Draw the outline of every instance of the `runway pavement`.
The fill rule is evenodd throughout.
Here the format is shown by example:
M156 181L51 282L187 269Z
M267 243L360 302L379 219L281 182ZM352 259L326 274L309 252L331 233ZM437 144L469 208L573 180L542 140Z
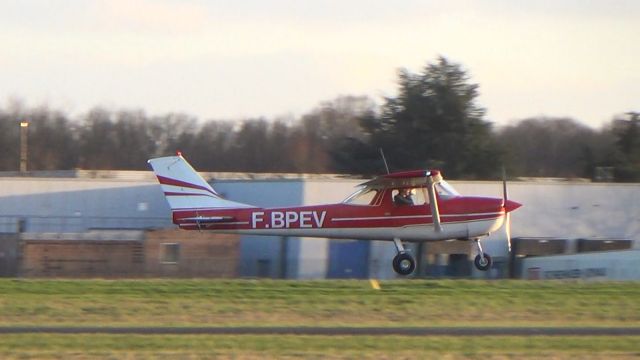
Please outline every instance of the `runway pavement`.
M154 335L194 335L198 334L223 335L307 335L330 336L388 336L392 335L407 336L640 336L640 327L593 327L579 328L557 327L407 327L266 327L93 327L89 326L77 327L59 327L5 326L0 328L0 334L16 334L39 333L62 334L131 334Z

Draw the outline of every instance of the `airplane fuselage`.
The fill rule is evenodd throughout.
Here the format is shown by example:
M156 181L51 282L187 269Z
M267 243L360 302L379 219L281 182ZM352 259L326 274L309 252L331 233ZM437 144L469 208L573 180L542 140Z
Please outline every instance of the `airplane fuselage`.
M232 233L258 235L313 237L351 239L392 240L397 237L407 241L430 241L463 238L468 239L486 235L502 227L505 213L501 199L477 197L459 197L439 200L440 215L442 231L436 231L429 205L395 206L391 200L390 191L384 191L379 200L373 205L336 204L311 206L275 208L261 208L257 207L207 210L181 210L173 212L173 221L183 229L200 230L210 230L223 233ZM215 221L197 220L219 218L224 220Z

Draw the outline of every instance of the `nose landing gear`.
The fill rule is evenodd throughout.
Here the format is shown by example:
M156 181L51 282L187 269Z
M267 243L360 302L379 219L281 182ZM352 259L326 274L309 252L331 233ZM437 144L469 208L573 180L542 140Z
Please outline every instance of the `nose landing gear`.
M486 253L483 252L479 239L474 240L478 249L478 255L474 258L474 263L477 269L482 271L486 271L490 269L492 264L492 260L490 256Z

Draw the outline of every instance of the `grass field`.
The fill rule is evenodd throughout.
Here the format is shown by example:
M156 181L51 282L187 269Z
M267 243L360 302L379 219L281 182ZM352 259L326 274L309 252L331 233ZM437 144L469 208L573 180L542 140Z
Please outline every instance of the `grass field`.
M4 359L71 359L76 358L147 359L158 358L167 359L180 358L201 359L208 358L253 359L262 358L291 359L295 358L314 359L457 359L467 358L488 359L538 359L542 358L555 359L617 359L640 357L637 342L639 337L536 337L532 338L514 337L463 337L459 338L445 337L382 337L360 336L341 337L323 336L254 336L156 335L152 336L146 335L4 335L0 341L0 356Z
M572 327L595 326L640 326L640 283L518 281L414 280L381 282L381 290L373 290L367 281L186 280L10 280L0 280L0 326L50 325L55 326L387 326L561 326ZM217 335L63 335L17 334L0 337L0 358L167 358L319 358L539 358L627 358L640 357L640 337L468 337L282 336L257 335L245 336Z
M373 290L367 281L285 281L255 280L56 280L0 280L0 325L94 325L249 326L311 325L315 326L524 326L640 326L640 283L610 283L510 281L397 281L381 282L382 290Z

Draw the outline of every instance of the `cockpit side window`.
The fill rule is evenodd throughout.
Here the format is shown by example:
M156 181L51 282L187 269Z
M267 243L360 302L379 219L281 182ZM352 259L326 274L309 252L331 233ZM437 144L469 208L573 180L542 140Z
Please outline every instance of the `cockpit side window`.
M416 205L413 198L412 189L408 188L403 188L405 189L400 189L394 190L392 194L393 196L393 202L395 206L411 206Z
M397 189L393 190L392 195L393 200L395 206L417 205L421 205L428 204L428 196L426 193L426 188L416 188L412 189ZM409 190L408 198L405 192ZM410 199L410 202L404 199Z

